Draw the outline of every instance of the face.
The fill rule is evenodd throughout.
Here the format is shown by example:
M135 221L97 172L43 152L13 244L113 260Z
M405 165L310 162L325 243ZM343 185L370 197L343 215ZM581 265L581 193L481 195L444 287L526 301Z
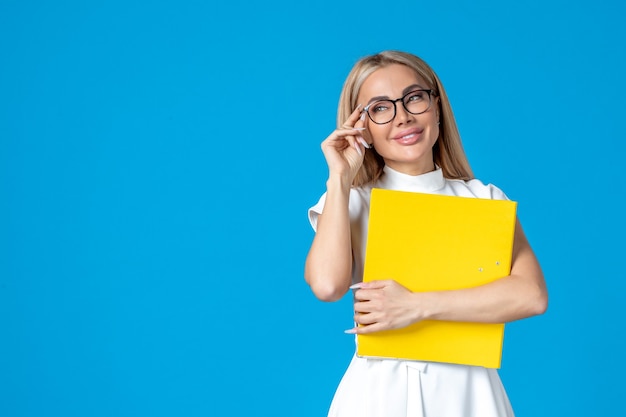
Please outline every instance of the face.
M431 97L432 102L428 110L420 114L411 114L404 107L401 100L396 102L396 116L391 122L384 124L376 124L366 114L364 124L367 129L364 133L365 139L372 144L376 150L383 158L386 165L400 172L411 175L417 175L434 170L433 149L439 134L438 97ZM377 70L366 79L361 88L358 97L358 102L365 106L382 99L389 99L393 100L405 96L408 92L419 89L431 89L424 80L413 70L405 65L394 64ZM369 112L374 116L374 109L370 107ZM411 96L406 100L412 100Z

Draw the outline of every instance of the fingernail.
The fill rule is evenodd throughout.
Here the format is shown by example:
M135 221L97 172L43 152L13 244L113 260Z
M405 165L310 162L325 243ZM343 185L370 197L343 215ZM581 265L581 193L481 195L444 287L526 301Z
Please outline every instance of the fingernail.
M365 141L363 137L359 136L358 135L357 139L365 148L369 149L370 147L370 145Z
M349 287L349 289L360 289L362 287L363 283L361 282L354 284Z
M366 130L366 128L364 127L356 127L354 128L353 129L353 130L362 131Z
M365 119L365 113L362 113L362 114L360 118L361 121L364 121Z
M356 334L356 329L352 328L352 329L345 330L344 333L349 334Z
M354 143L354 147L359 155L361 156L363 155L361 150L357 143Z

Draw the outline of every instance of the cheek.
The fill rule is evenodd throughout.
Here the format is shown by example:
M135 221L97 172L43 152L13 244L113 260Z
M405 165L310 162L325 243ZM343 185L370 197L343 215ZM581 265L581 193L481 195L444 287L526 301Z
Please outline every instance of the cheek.
M364 138L370 143L387 139L389 129L388 125L378 125L371 122L366 126L367 130L363 132Z

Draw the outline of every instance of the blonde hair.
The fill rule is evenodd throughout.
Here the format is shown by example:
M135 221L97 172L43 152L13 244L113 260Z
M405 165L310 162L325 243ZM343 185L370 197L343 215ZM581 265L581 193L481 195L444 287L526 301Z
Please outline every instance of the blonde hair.
M337 117L337 127L341 126L358 105L356 101L361 87L366 79L376 70L394 64L404 65L414 70L428 84L428 88L433 90L433 96L439 97L438 103L440 116L439 137L433 148L433 162L441 168L446 178L468 180L473 178L473 174L463 148L458 130L447 95L438 77L428 64L420 58L408 53L397 51L385 51L380 53L362 58L355 64L344 83L339 102ZM373 148L369 148L366 152L363 164L353 181L353 186L360 186L377 180L383 172L384 160Z

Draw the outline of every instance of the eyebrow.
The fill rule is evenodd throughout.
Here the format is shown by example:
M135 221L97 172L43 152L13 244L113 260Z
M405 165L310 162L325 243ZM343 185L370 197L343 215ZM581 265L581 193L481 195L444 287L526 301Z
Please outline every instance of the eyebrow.
M418 84L414 84L405 88L402 92L402 96L406 95L407 93L412 91L416 89L421 89L425 88L421 86ZM377 96L372 98L368 101L367 105L371 104L373 102L381 100L387 100L391 99L387 96Z

